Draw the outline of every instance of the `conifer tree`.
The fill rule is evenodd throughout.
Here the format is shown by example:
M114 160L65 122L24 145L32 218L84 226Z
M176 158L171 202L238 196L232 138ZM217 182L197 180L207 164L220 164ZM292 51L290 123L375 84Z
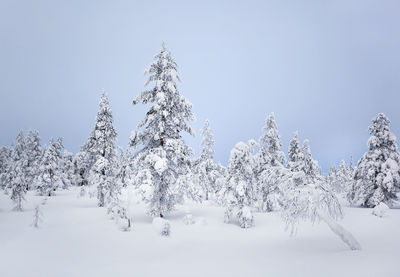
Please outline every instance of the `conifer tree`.
M43 155L41 158L37 176L36 177L35 184L36 190L39 195L46 196L51 196L55 195L55 191L62 185L62 177L61 164L62 156L61 152L63 148L62 139L60 138L55 141L51 140L48 146L44 151Z
M63 185L63 189L69 189L69 187L75 185L76 180L74 162L74 158L72 153L67 151L64 151L64 153L60 162L61 162L61 167L60 165L62 175L61 176L62 181Z
M400 177L399 173L400 167L400 156L398 151L398 147L395 135L391 132L389 127L390 123L389 119L382 113L372 119L372 123L369 128L371 136L368 141L369 150L362 157L359 161L354 174L354 180L352 188L348 195L352 203L368 207L374 207L382 202L391 207L393 201L398 199L397 194L400 190Z
M117 184L113 179L115 178L116 148L115 143L117 135L113 125L113 118L108 98L104 91L100 101L99 110L97 114L95 126L89 138L85 149L87 152L89 157L90 177L91 185L97 186L98 192L97 190L98 206L103 207L108 201L108 197L114 191Z
M281 150L281 142L277 126L275 122L275 117L273 112L266 119L265 125L263 129L263 134L260 139L260 149L257 156L258 163L257 174L257 189L256 189L258 201L258 206L261 211L270 211L279 209L279 199L281 196L282 192L280 188L280 181L285 173L286 169L284 168L285 158L284 154Z
M321 174L321 170L319 166L317 161L312 158L311 150L310 148L308 139L305 139L300 149L301 153L300 158L300 170L304 172L306 179L307 183L315 183L317 179L321 179L322 178Z
M18 211L22 211L22 202L25 198L26 190L27 186L26 181L26 174L25 170L27 162L26 153L26 147L25 142L24 135L22 131L20 131L17 136L14 148L11 154L11 159L7 166L5 179L6 185L6 189L10 191L10 199L14 202L15 206L13 210Z
M4 146L0 148L0 189L4 189L6 187L7 183L7 171L9 167L9 164L11 161L12 148L7 146Z
M201 187L205 200L209 200L210 194L214 194L218 190L216 181L220 176L221 173L219 172L218 167L214 162L214 152L213 148L214 142L214 136L209 124L209 120L206 120L204 125L201 130L202 140L201 144L203 148L202 147L201 153L199 158L194 161L193 175L196 183Z
M154 87L141 93L132 103L135 105L140 102L144 104L152 104L151 108L147 113L143 121L139 123L137 132L132 132L130 144L134 147L142 145L143 147L138 158L139 162L140 182L141 186L140 190L144 193L144 199L148 202L149 206L148 211L150 215L157 217L162 217L173 208L179 197L177 196L173 187L179 177L188 173L190 162L189 157L193 152L191 148L185 144L182 138L182 130L194 136L194 133L187 121L195 119L192 110L192 104L184 97L179 93L176 82L179 78L177 74L177 65L170 53L163 44L160 52L155 56L153 61L145 72L149 77L146 85L150 83L154 83Z
M260 157L261 167L268 165L274 166L281 165L285 165L285 157L283 151L281 151L281 146L282 146L277 126L275 120L275 116L272 112L266 119L265 125L262 132L264 132L259 141L260 145Z
M26 154L27 158L26 177L27 187L28 191L33 185L33 183L38 173L37 172L42 154L42 150L40 142L40 139L38 131L30 131L27 136L26 139Z
M253 155L253 152L257 144L254 140L251 140L247 143L241 142L237 143L230 153L230 156L228 170L228 178L223 192L225 197L226 205L225 218L225 222L229 222L235 215L239 222L239 223L242 228L250 228L253 224L253 216L251 212L251 208L253 205L256 198L254 188L255 179L254 168L256 162Z
M298 171L299 169L299 164L301 157L300 148L298 138L298 132L296 131L291 141L290 142L288 152L288 160L287 167L292 171Z

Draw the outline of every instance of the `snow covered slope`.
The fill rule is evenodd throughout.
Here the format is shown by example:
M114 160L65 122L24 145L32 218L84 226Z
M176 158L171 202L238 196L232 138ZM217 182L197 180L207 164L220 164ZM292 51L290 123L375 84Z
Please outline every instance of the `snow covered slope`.
M240 228L236 225L223 223L224 210L209 203L178 206L176 211L166 217L171 225L171 236L161 237L153 228L151 218L145 215L145 208L139 204L132 205L133 215L132 230L123 233L107 215L106 209L97 207L96 199L84 198L77 198L78 190L59 191L56 196L48 198L45 205L40 206L43 216L43 222L39 223L39 228L32 227L35 205L42 203L44 198L28 193L23 212L11 212L12 204L7 196L0 194L0 276L6 277L21 276L39 277L110 276L135 276L139 277L152 276L196 276L200 277L221 276L237 277L276 276L400 276L398 265L400 245L398 234L400 223L400 210L390 209L383 219L372 215L370 209L345 208L345 219L341 222L358 240L362 246L362 251L351 251L323 224L314 225L302 223L296 237L290 237L277 213L255 214L255 227L247 229ZM193 216L194 224L186 225L182 219L189 211Z

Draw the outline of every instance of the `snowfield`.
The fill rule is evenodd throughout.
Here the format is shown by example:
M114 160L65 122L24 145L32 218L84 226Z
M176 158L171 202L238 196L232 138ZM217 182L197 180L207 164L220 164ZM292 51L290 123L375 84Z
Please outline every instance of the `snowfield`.
M87 197L77 198L78 190L75 188L68 191L59 191L56 196L48 198L45 204L40 206L43 216L38 229L32 226L35 206L43 202L44 197L36 196L32 192L28 192L23 212L11 212L13 205L8 196L1 193L0 198L0 277L25 276L36 277L113 276L176 276L236 276L240 277L253 276L398 276L398 266L400 243L398 236L400 217L400 210L394 209L388 210L383 218L372 215L372 209L354 208L344 207L345 219L340 223L355 236L362 246L362 251L352 251L323 224L300 223L297 236L290 237L283 224L278 213L255 213L255 228L243 229L234 224L223 224L224 208L218 207L210 202L180 206L165 218L171 223L171 235L167 237L160 236L152 224L152 218L145 215L145 207L135 201L131 203L132 229L126 232L121 231L106 213L106 208L97 208L97 199ZM183 219L189 211L193 216L194 224L185 224Z

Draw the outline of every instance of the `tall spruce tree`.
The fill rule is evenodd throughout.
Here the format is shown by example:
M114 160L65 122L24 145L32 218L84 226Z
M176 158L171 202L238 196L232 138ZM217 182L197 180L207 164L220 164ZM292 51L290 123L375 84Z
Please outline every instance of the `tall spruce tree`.
M369 151L365 153L359 161L354 174L354 180L352 188L348 196L353 204L360 205L367 207L374 207L382 202L391 206L393 201L398 199L397 194L400 190L400 177L399 173L400 167L400 157L397 144L396 137L389 129L390 121L383 113L379 113L376 117L372 119L372 123L369 128L371 136L368 141L368 145Z
M143 121L139 123L137 132L132 132L130 140L131 146L135 147L140 145L144 146L141 151L139 160L141 189L145 199L149 205L148 211L150 215L157 217L162 217L173 208L179 197L175 192L173 186L181 175L187 174L190 163L189 157L193 152L191 148L184 143L181 133L184 131L194 136L193 130L187 122L194 119L191 103L179 93L176 82L180 80L177 74L177 65L174 59L163 43L161 50L154 58L154 60L145 72L149 77L146 85L150 83L154 83L154 87L141 93L132 103L135 105L140 102L144 104L152 104Z
M85 151L88 152L90 172L90 184L97 187L97 191L98 205L101 207L105 206L111 196L116 189L117 182L112 180L115 176L116 150L115 142L116 142L117 133L114 128L113 123L113 118L107 95L104 91L101 98L94 128L85 147Z

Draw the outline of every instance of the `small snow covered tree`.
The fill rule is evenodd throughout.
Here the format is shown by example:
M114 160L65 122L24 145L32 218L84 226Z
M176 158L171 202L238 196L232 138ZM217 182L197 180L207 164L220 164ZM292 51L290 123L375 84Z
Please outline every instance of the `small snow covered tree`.
M22 131L20 131L17 136L14 149L12 151L11 155L11 159L7 166L5 179L6 183L6 189L10 191L10 196L13 201L15 205L13 210L18 211L22 211L22 202L25 198L25 195L27 191L26 177L26 173L25 169L27 164L25 139Z
M42 212L40 209L40 205L39 204L35 206L34 215L32 225L33 227L37 228L39 227L39 223L43 220L42 217L43 217Z
M62 185L62 173L60 169L62 156L61 152L63 148L62 139L60 138L55 141L51 140L48 146L44 151L43 155L41 158L39 167L35 182L36 191L39 195L46 196L50 196L54 195L57 188Z
M333 188L336 193L341 194L346 194L349 192L352 185L353 181L352 175L350 169L346 165L345 161L343 159L335 173L335 180L333 184Z
M293 172L298 171L300 170L299 165L301 157L301 152L298 139L298 132L295 132L293 137L291 141L290 142L288 152L288 160L287 165L288 169L292 171Z
M63 189L69 189L70 186L75 185L76 179L75 173L74 158L72 153L67 151L64 151L64 155L62 156L60 168L61 170L61 177L63 185Z
M126 152L122 149L120 149L120 153L118 157L118 161L116 164L116 182L118 182L118 186L121 187L125 187L130 183L131 167L130 163L131 161L131 153L127 150Z
M260 149L257 155L257 171L256 169L257 187L256 192L258 200L258 206L261 211L270 211L279 209L279 199L282 193L280 187L280 181L287 170L284 168L285 158L283 151L281 151L281 142L277 126L275 122L275 117L273 112L266 119L265 125L263 129L263 134L259 140Z
M107 202L109 203L108 197L114 197L109 193L114 191L114 175L111 167L108 160L104 157L100 156L92 167L91 174L89 179L91 183L97 185L97 189L98 207L104 207Z
M11 147L3 146L4 147L0 148L0 189L5 189L6 185L7 185L8 181L7 179L8 175L7 173L9 168L9 164L11 163L12 149Z
M240 227L245 228L250 228L253 224L253 216L251 212L251 208L256 198L254 189L255 177L254 171L255 163L253 152L258 143L251 139L248 143L242 142L237 143L231 151L230 156L228 170L228 177L226 185L223 191L226 203L225 220L226 223L230 222L233 216L236 216L239 222Z
M282 146L278 130L275 120L275 116L272 112L266 119L265 125L262 132L264 132L259 141L260 145L260 155L261 168L266 165L276 166L285 164L285 155L281 150L281 146Z
M87 175L88 175L89 167L89 153L84 150L80 150L74 157L74 161L75 175L76 179L75 181L76 185L81 187L82 188L81 193L85 193L85 188L88 184Z
M155 56L153 61L145 72L150 76L146 84L152 82L156 85L150 90L147 90L141 93L132 103L135 105L140 102L144 104L153 103L145 118L138 126L139 131L131 133L130 144L134 147L142 145L141 153L138 157L140 177L141 191L144 192L144 199L148 202L149 206L148 210L149 214L155 217L162 217L175 206L178 197L173 187L181 176L187 174L190 166L190 161L189 157L193 152L191 148L185 144L181 136L181 132L185 131L194 136L194 132L187 122L194 119L191 103L179 93L176 83L179 78L177 74L177 65L170 53L163 44L160 52Z
M41 147L39 134L38 131L30 131L27 136L26 139L26 149L27 165L25 170L26 172L26 176L27 188L28 190L32 188L33 187L33 183L38 173L37 171L39 166L40 159L42 155L42 151Z
M393 201L398 199L397 193L400 191L400 177L399 173L400 167L400 157L397 144L396 137L389 129L390 121L382 112L373 119L369 129L372 136L368 140L369 151L365 153L359 161L354 174L354 180L352 188L348 196L353 204L360 205L367 207L374 207L382 202L391 207Z
M201 199L209 200L210 195L214 195L218 190L217 185L217 180L220 176L219 168L214 162L214 152L213 148L214 142L214 136L209 124L209 120L206 120L204 125L201 130L202 140L201 144L203 147L199 158L194 161L193 172L193 176L197 185L201 188L202 192Z

